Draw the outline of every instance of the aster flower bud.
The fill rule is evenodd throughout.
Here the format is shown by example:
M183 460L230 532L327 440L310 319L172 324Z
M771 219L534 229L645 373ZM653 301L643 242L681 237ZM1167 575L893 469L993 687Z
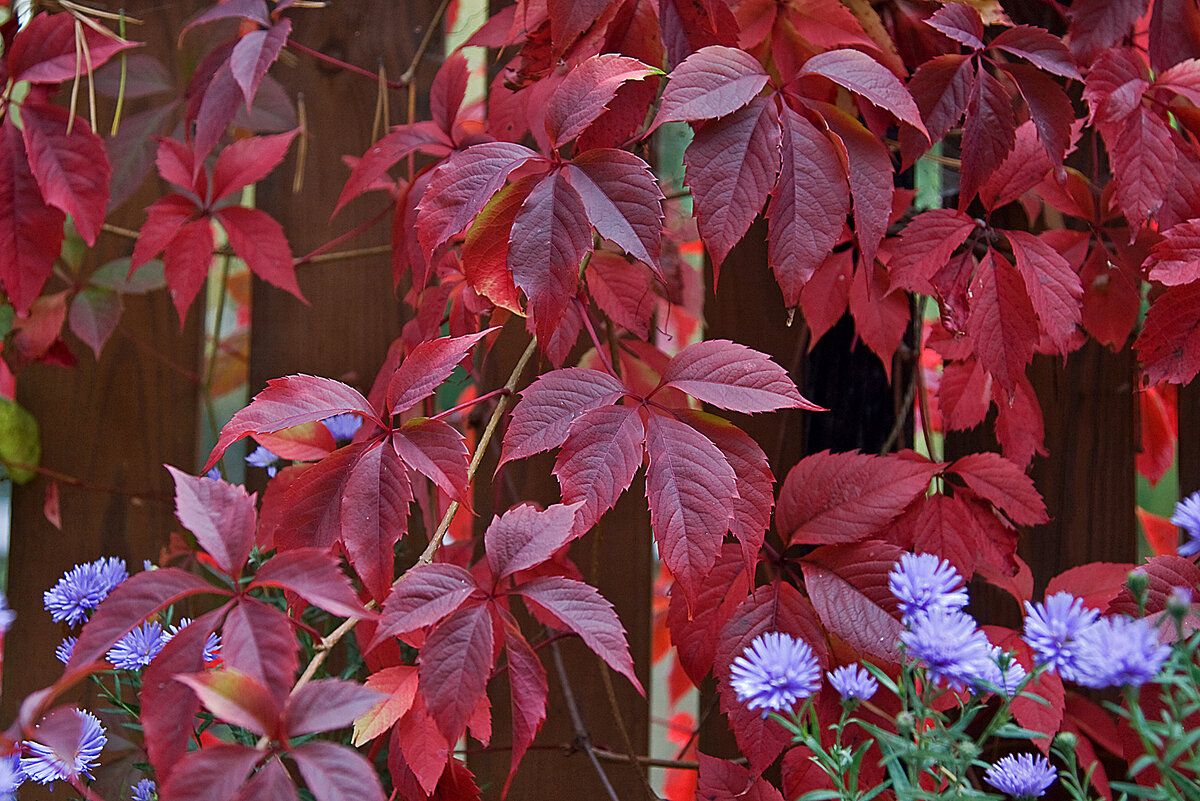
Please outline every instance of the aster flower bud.
M1129 572L1126 579L1126 585L1139 605L1139 607L1144 604L1145 596L1149 586L1149 577L1145 570L1138 568Z

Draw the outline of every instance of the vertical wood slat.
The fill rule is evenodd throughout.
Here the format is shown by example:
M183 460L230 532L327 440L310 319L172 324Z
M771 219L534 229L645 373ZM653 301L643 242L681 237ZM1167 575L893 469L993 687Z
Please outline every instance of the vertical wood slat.
M61 670L53 651L69 630L52 622L42 607L42 593L75 563L110 555L124 557L132 570L139 569L143 558L156 558L174 523L172 484L164 462L192 471L195 467L202 310L193 307L182 329L166 291L126 298L120 326L96 362L90 350L75 339L70 344L80 363L69 370L35 365L20 374L17 400L36 416L41 426L44 467L79 478L95 487L116 487L137 497L60 484L61 533L47 522L42 511L48 481L41 477L13 491L8 586L9 601L19 614L5 641L8 657L0 701L0 720L11 721L21 697L53 680ZM136 36L170 68L175 64L175 38L191 11L184 3L165 8L148 2L130 2L125 7L132 16L145 16L147 24L136 29ZM143 208L162 192L150 183L111 216L113 224L138 229L145 219ZM92 266L132 253L132 241L104 233L87 259ZM140 14L153 5L154 13Z

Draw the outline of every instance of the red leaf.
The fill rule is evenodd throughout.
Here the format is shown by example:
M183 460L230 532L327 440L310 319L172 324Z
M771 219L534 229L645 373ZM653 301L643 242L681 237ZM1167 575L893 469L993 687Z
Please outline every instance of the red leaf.
M47 204L70 214L80 235L89 246L94 245L107 212L111 171L103 143L83 119L75 119L72 127L69 112L56 106L43 103L25 102L20 109L24 138L30 166Z
M1060 166L1070 143L1073 125L1075 121L1072 105L1067 95L1056 80L1039 69L1022 64L1008 64L1003 67L1014 81L1027 103L1040 140L1055 166Z
M863 655L873 656L895 663L900 663L899 636L902 629L895 600L888 587L888 575L901 554L900 548L871 540L852 546L826 546L816 549L801 561L807 591L818 616L827 629L841 638Z
M919 499L888 527L886 540L915 553L931 553L948 560L961 575L968 578L974 574L980 559L979 542L984 535L968 507L960 497L935 494Z
M940 268L945 266L956 249L967 240L976 227L976 221L963 212L950 209L935 209L918 214L903 230L888 267L892 285L927 294L935 293L930 281Z
M369 650L387 637L403 635L436 623L459 608L477 588L474 580L469 572L459 566L447 563L437 563L410 568L395 585L384 605L381 622Z
M701 236L717 268L745 233L761 209L778 176L780 139L779 117L775 102L762 98L754 98L750 103L700 129L685 152L686 178L694 197L696 219Z
M587 214L580 196L561 172L554 172L535 186L514 219L508 253L508 265L515 283L527 296L538 337L543 342L549 341L567 306L576 293L580 261L592 246L591 228L587 225Z
M967 108L975 72L975 63L973 59L957 54L938 55L928 60L917 69L908 85L908 89L918 104L932 142L940 141L959 120Z
M658 298L651 286L649 271L639 262L631 263L619 255L606 251L596 251L589 262L586 273L588 289L595 302L610 319L644 341L648 338L651 322Z
M64 216L61 211L46 204L29 165L22 136L8 114L0 128L0 277L9 300L19 313L27 311L50 275L62 245Z
M336 450L324 459L290 479L284 491L284 507L280 520L273 533L274 544L281 550L308 548L328 549L342 538L341 499L349 473L368 444L364 442L349 445Z
M200 706L200 701L191 689L173 678L177 674L198 672L204 669L203 652L208 637L224 617L227 607L220 607L200 617L172 637L144 671L140 696L146 751L161 785L165 783L171 772L187 752Z
M804 320L811 332L811 347L840 320L847 310L851 280L854 272L854 252L850 250L840 250L829 254L805 284L800 296L800 307Z
M1148 479L1152 488L1164 477L1174 463L1177 443L1177 423L1172 413L1174 406L1174 396L1164 397L1166 388L1155 386L1135 395L1138 413L1140 440L1135 462L1138 473Z
M276 608L250 598L241 598L228 614L222 632L221 656L227 667L248 674L269 690L280 705L285 701L291 689L298 666L298 654L299 646L287 616Z
M1019 125L1016 131L1014 147L1001 166L991 174L980 188L979 197L987 209L993 210L1016 200L1039 184L1054 165L1041 142L1035 124L1030 120Z
M466 95L470 74L470 68L466 58L461 51L457 50L447 56L435 76L430 89L430 109L433 123L444 132L450 132Z
M213 171L212 186L212 195L214 202L267 177L282 160L299 129L275 135L253 137L236 140L219 154Z
M860 263L868 265L873 263L879 244L885 236L892 208L894 189L894 172L891 157L885 145L858 121L835 106L820 104L821 112L832 133L839 139L848 156L849 167L847 176L853 201L855 234L859 243Z
M1191 560L1174 553L1151 557L1137 568L1147 574L1149 581L1144 601L1144 613L1148 615L1164 612L1174 588L1181 587L1191 589L1200 585L1200 568ZM1103 613L1108 615L1117 614L1140 616L1143 612L1126 583L1122 583L1121 588ZM1174 640L1174 625L1164 627L1171 631Z
M541 376L522 392L522 399L516 406L504 438L500 465L560 446L566 441L571 424L586 411L613 404L626 393L625 386L616 378L600 371L573 367L551 372Z
M92 349L98 361L102 349L118 325L124 308L120 296L116 291L103 287L88 286L82 289L71 300L68 319L71 331Z
M750 591L750 576L737 546L729 542L723 545L714 568L702 583L695 607L690 614L682 593L671 593L665 621L676 649L680 665L697 686L714 667L718 639L721 631Z
M633 58L609 53L592 57L572 67L562 82L550 96L545 114L546 129L552 146L557 149L578 136L607 109L621 85L628 81L640 80L659 71Z
M393 415L399 415L433 393L451 374L475 345L484 337L497 329L489 328L484 331L466 336L434 339L417 345L402 361L389 380L386 405Z
M1117 202L1133 226L1140 226L1160 208L1173 177L1177 155L1170 130L1162 119L1139 103L1125 121L1115 142L1105 139L1112 158L1115 177Z
M515 626L508 625L506 620L504 633L509 667L508 674L511 691L513 742L510 772L505 791L523 756L531 744L545 719L548 688L545 671L535 653Z
M205 9L186 23L180 34L180 41L194 27L223 19L237 18L256 22L263 26L269 25L270 21L268 9L264 0L225 0L215 6Z
M234 119L244 98L241 90L234 78L228 61L223 61L204 90L194 119L195 131L193 142L196 163L201 164L209 155L225 133L227 128Z
M570 433L555 463L553 471L561 486L563 502L567 504L582 503L575 517L575 531L581 534L591 528L601 516L615 505L620 496L630 485L643 460L643 444L646 434L639 407L617 405L592 409L581 415L571 427Z
M987 71L980 69L976 74L969 97L962 139L962 169L959 202L960 209L965 208L989 175L1000 166L1014 145L1016 124L1009 95L1001 83Z
M212 261L214 238L210 220L207 217L184 224L166 247L163 260L166 280L182 327L188 309L206 280Z
M403 158L414 152L422 152L437 156L449 156L450 148L441 138L437 129L430 122L422 121L409 125L399 126L373 144L355 164L334 208L334 216L348 202L374 186L375 182L384 176L389 169Z
M757 59L742 50L718 45L711 45L692 53L671 72L652 129L666 122L707 120L726 116L750 103L767 84L768 77Z
M1037 318L1020 275L1005 259L990 249L979 267L970 289L971 306L967 322L967 332L979 363L995 380L997 386L1011 398L1017 384L1024 376L1025 367L1031 359L1038 337Z
M879 358L883 366L886 378L890 381L893 357L911 322L908 294L901 292L892 292L885 268L878 263L860 263L851 285L849 300L849 308L854 320L856 333Z
M719 448L692 427L674 418L655 412L648 416L646 448L649 458L646 479L646 491L654 534L663 560L676 579L692 607L698 594L700 584L713 566L724 534L733 520L736 477Z
M496 192L500 190L512 172L538 157L535 152L521 145L503 142L475 144L464 151L454 154L437 168L418 206L417 227L418 237L427 257L440 245L466 228Z
M1014 253L1016 269L1023 279L1026 291L1042 328L1064 357L1071 349L1077 327L1082 322L1081 305L1083 289L1078 275L1064 257L1045 240L1024 231L1014 230L1006 233Z
M751 437L731 423L713 415L689 410L676 410L681 421L696 429L718 447L734 471L737 493L734 503L730 530L739 541L748 573L752 573L770 521L774 500L774 478L764 453Z
M1085 606L1104 612L1124 586L1128 574L1135 566L1127 563L1094 562L1069 569L1050 579L1044 596L1048 597L1059 592L1067 592L1079 598Z
M402 778L412 775L421 791L427 795L433 792L451 755L452 744L448 743L438 730L438 726L427 710L422 696L418 692L411 710L393 729L388 751L388 766L395 785L403 786Z
M311 548L300 548L276 553L263 563L248 587L278 587L298 595L310 603L338 616L365 619L373 615L364 609L348 579L341 571L337 558L326 550Z
M570 505L555 504L544 510L529 504L522 504L511 509L491 522L484 534L485 555L492 573L497 582L520 571L532 568L548 560L572 538L573 525L577 509Z
M708 340L688 346L672 359L662 376L662 386L675 387L704 402L725 409L746 413L773 411L783 408L803 408L816 411L824 410L802 397L785 370L774 362L765 354L729 340Z
M945 469L959 475L973 491L1002 510L1017 524L1029 526L1044 524L1049 520L1044 503L1031 478L1012 462L995 453L984 452L967 455L956 460Z
M395 545L407 532L408 510L413 497L408 476L394 449L379 440L363 451L348 473L340 501L341 538L351 563L362 580L363 586L375 600L381 601L388 595L395 572Z
M1113 46L1130 34L1134 25L1144 13L1148 4L1147 0L1121 0L1117 3L1110 0L1080 0L1070 6L1069 44L1072 51L1081 63L1089 63L1099 51Z
M1135 513L1141 526L1143 536L1153 555L1175 554L1179 546L1179 529L1167 518L1152 513L1140 507L1136 507Z
M758 710L751 710L738 700L729 682L731 664L758 635L771 631L783 632L808 643L821 667L827 667L829 662L825 637L812 606L793 585L779 581L757 588L752 596L741 603L721 631L716 650L714 672L719 682L722 709L727 715L741 751L747 756L754 771L760 772L773 762L791 740L791 735L773 719L763 718Z
M382 693L353 682L330 678L312 681L290 695L283 711L284 719L284 731L289 738L346 727L385 699Z
M279 761L275 759L268 762L245 783L235 801L297 801L298 797L296 789L289 774Z
M1015 387L1015 393L1008 397L998 384L992 383L992 399L997 408L996 433L1005 456L1023 469L1027 468L1035 453L1045 455L1044 442L1044 423L1034 390L1028 379L1023 374Z
M256 679L235 669L227 667L221 670L176 675L175 679L192 689L205 707L222 721L274 739L279 736L279 721L280 709L271 693Z
M782 169L767 208L768 226L768 260L788 306L796 306L802 288L839 239L850 207L850 198L843 166L829 139L801 114L785 106L780 117L782 125Z
M160 198L147 207L147 219L142 227L131 258L131 273L165 249L183 226L196 216L198 210L190 199L178 194L172 194Z
M641 694L645 693L635 673L624 630L612 606L596 589L585 583L564 577L552 576L535 579L517 587L513 590L527 601L548 612L581 637L586 646L602 659L615 671L625 676Z
M420 690L440 730L449 742L455 742L464 732L469 719L486 692L486 685L492 668L495 639L492 616L485 604L475 604L459 609L441 622L426 639L418 657Z
M385 801L385 796L374 768L370 762L356 751L336 743L314 740L293 748L289 753L294 760L309 790L318 801L341 801L352 798L362 801Z
M164 568L137 573L125 580L107 596L84 626L66 668L65 675L70 675L95 663L123 636L150 616L185 597L201 593L227 594L198 577L175 568Z
M281 226L271 217L262 210L231 206L217 211L216 215L226 232L234 252L243 260L256 276L292 294L300 299L304 299L295 277L295 267L288 242Z
M385 668L366 677L365 686L388 696L358 718L354 723L353 745L360 746L386 732L409 711L415 700L418 684L417 667L407 665L401 665Z
M230 444L248 435L260 432L272 432L309 422L319 421L338 414L354 412L384 428L374 410L365 398L354 389L333 379L303 375L294 375L268 381L268 387L254 397L248 406L237 412L222 430L217 444L201 472L206 471L212 467Z
M594 149L578 155L566 169L565 174L572 187L578 192L588 218L599 234L620 247L627 253L658 271L663 218L662 203L663 195L648 165L637 156L622 150L610 149Z
M222 480L191 476L167 464L167 469L174 479L176 514L180 521L196 538L198 543L230 578L239 576L254 544L254 535L257 519L255 496L247 494L244 487L231 485Z
M72 80L102 66L115 54L138 45L100 32L85 24L78 25L88 52L86 61L77 47L76 23L73 16L65 13L55 14L42 13L34 17L13 39L11 49L5 56L11 81L26 81L36 84L56 84Z
M261 751L250 746L219 744L207 746L184 756L163 783L159 794L163 801L228 801L236 795L260 758L265 754Z
M926 23L951 39L975 50L984 49L984 26L978 12L970 6L958 4L951 4L938 9L925 20Z
M427 477L452 499L467 503L465 493L469 482L467 476L469 454L462 435L452 427L439 420L424 418L413 418L392 432L391 442L396 452L405 463Z
M488 202L472 224L465 237L462 249L463 275L474 290L497 305L517 313L522 313L520 298L508 267L509 239L513 222L523 203L539 180L539 176L531 176L504 187Z
M784 801L779 791L759 775L738 764L701 753L699 757L699 774L696 793L696 797L708 801Z
M899 120L928 135L915 100L896 75L870 56L857 50L846 48L826 51L813 56L806 61L799 75L820 75L866 99L875 105L890 112Z
M1191 283L1200 279L1200 219L1190 219L1177 224L1162 232L1162 239L1155 243L1147 263L1150 267L1149 278L1169 286L1174 286Z
M1004 30L992 40L991 46L1026 59L1041 69L1069 79L1083 80L1069 50L1061 38L1052 34L1041 28L1025 25L1017 25Z
M292 28L291 21L286 18L281 18L265 30L255 30L242 36L234 47L229 60L231 73L245 98L246 108L249 112L260 83L286 43Z
M609 5L603 0L550 0L546 4L547 12L550 21L551 41L556 51L560 53L568 50L606 11Z
M975 360L967 362L949 362L945 364L938 390L938 402L947 430L965 430L980 424L984 421L992 396L992 380Z
M1141 332L1134 344L1144 371L1146 382L1153 385L1162 382L1182 384L1190 382L1200 370L1200 282L1169 288L1152 302Z
M859 453L833 453L823 451L805 458L790 471L783 484L776 513L776 526L789 544L801 543L816 544L856 542L872 535L896 517L914 500L924 494L940 467L937 463L900 456L876 456Z

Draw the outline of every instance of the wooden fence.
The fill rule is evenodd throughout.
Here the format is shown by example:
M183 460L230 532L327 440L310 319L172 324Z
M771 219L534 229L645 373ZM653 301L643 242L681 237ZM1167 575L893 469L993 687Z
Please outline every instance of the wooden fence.
M81 485L60 480L62 531L44 519L45 477L14 490L8 589L19 616L7 638L0 717L9 722L21 697L51 681L60 669L52 654L63 634L41 610L41 595L71 564L105 555L123 556L132 566L156 557L174 523L167 463L194 470L204 459L197 436L203 325L195 307L181 329L166 293L131 299L120 327L97 364L85 348L72 343L81 363L71 371L35 365L20 376L19 399L42 423L45 467L81 479ZM1133 395L1136 378L1131 357L1089 345L1066 361L1039 357L1031 372L1045 411L1048 456L1035 461L1034 476L1047 501L1052 521L1025 533L1021 551L1033 568L1039 589L1060 569L1089 560L1127 561L1135 558L1134 461L1137 444ZM766 268L761 225L729 256L718 295L708 297L707 331L770 353L790 370L805 394L835 410L819 420L798 411L737 420L760 442L780 477L806 453L824 448L877 450L893 426L902 392L886 385L873 355L848 352L849 331L807 356L803 325L788 327L779 293ZM298 279L310 306L259 282L253 288L249 382L252 393L272 377L300 372L337 377L365 391L404 321L405 309L392 294L390 262L385 255L302 268ZM369 202L356 202L332 224L329 215L347 174L340 155L362 153L370 142L377 91L371 81L300 57L279 63L273 74L304 100L308 138L306 162L297 166L295 148L277 174L259 187L258 204L282 222L295 253L305 253L374 214ZM647 684L650 658L652 557L650 529L640 486L636 485L575 552L576 561L617 609L627 630L639 677ZM438 4L432 0L357 0L293 14L295 40L352 63L402 74ZM562 650L576 703L592 740L618 752L646 753L650 727L647 703L619 680L608 694L596 657L567 640ZM575 801L607 798L585 755L556 749L577 739L554 669L549 719L508 796L517 800L569 796ZM120 4L147 22L131 34L174 67L176 36L199 2L145 2ZM1200 393L1189 389L1180 394L1180 490L1200 489L1200 453L1190 449L1200 425ZM548 500L557 492L546 460L534 459L513 476L522 498ZM486 798L497 798L510 760L507 751L471 757ZM605 766L620 799L646 796L637 768L614 762ZM718 713L703 724L699 739L703 752L728 755L734 748ZM492 354L496 384L506 376L525 342L510 330ZM119 226L140 228L144 206L161 187L149 184L111 218ZM130 252L132 242L105 234L92 257L100 263ZM508 698L493 699L497 741L507 731ZM427 87L440 57L435 46L418 71L418 86ZM952 437L947 447L963 451L987 443L986 434ZM344 246L363 247L386 242L386 224ZM303 170L303 190L293 194L293 173ZM476 508L493 508L484 485Z

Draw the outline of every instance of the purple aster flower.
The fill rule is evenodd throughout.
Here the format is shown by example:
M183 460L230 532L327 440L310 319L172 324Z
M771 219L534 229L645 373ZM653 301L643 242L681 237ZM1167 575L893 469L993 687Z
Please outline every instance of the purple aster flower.
M111 591L128 577L124 561L113 556L82 565L78 565L64 575L53 588L43 593L44 605L56 622L66 621L72 626L82 622L90 610L94 610Z
M0 636L6 633L11 626L15 619L17 613L8 606L6 597L3 592L0 592Z
M220 466L215 466L204 474L204 477L214 481L222 479L222 476Z
M1094 624L1099 616L1097 611L1084 606L1081 600L1066 592L1058 592L1035 606L1026 601L1025 606L1027 613L1024 629L1024 639L1033 649L1037 663L1050 666L1065 680L1076 681L1078 654L1078 638L1083 631Z
M1154 678L1172 652L1170 646L1159 642L1157 629L1145 618L1133 619L1121 614L1100 619L1077 636L1076 683L1095 688L1127 685L1137 687Z
M1188 540L1178 547L1178 554L1182 556L1193 556L1200 552L1200 492L1196 492L1176 504L1173 516L1171 517L1170 522L1185 529L1188 535Z
M107 654L108 661L117 669L132 670L139 670L147 666L162 649L169 639L164 633L162 626L156 621L149 621L135 628L119 640Z
M132 801L156 801L157 795L155 782L147 778L143 778L131 787L132 793L131 797Z
M976 688L982 690L998 689L1005 695L1010 697L1014 695L1027 674L1024 668L1011 653L1002 651L998 646L991 646L987 660L979 665L979 669L972 682ZM989 687L984 687L980 682L985 682Z
M362 424L362 419L359 415L352 413L345 413L326 418L322 422L339 445L350 442Z
M770 711L788 711L796 701L810 696L820 685L820 668L808 643L780 632L769 632L759 635L734 661L731 667L731 684L739 700L752 709L762 708L764 719Z
M945 682L954 687L963 688L984 670L990 659L991 645L972 617L958 609L935 608L928 612L911 617L909 629L901 633L901 639L909 655L925 664L930 681L936 684Z
M30 779L41 784L49 784L59 780L70 780L83 776L94 778L90 772L106 742L105 730L96 717L87 711L77 709L72 710L80 719L81 725L79 739L69 754L58 753L52 748L35 741L24 741L24 755L20 759L20 770Z
M73 636L67 636L57 647L55 651L56 658L65 665L69 662L72 653L78 639Z
M251 453L245 457L245 461L250 465L258 467L265 468L268 476L272 477L277 474L280 457L268 449L260 445Z
M840 695L843 700L868 700L878 691L878 681L864 668L856 664L842 666L827 674L831 685Z
M937 609L959 610L968 603L968 596L962 578L947 560L940 560L933 554L906 554L901 556L899 561L889 574L889 589L900 602L899 607L906 623L916 614Z
M15 797L14 793L23 782L25 777L21 770L19 754L15 753L0 758L0 801L12 801Z
M995 762L984 774L984 779L991 785L998 790L1019 799L1030 799L1042 796L1057 777L1057 771L1044 756L1028 754L1006 756Z

